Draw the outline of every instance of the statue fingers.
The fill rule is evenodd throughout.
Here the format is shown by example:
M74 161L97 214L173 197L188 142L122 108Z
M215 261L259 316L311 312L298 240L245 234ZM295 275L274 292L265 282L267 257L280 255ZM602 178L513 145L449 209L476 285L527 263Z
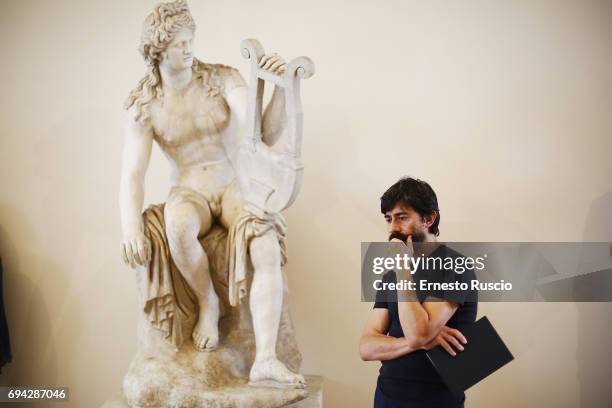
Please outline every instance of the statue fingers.
M127 260L127 264L132 268L135 268L136 264L135 266L134 256L132 252L132 247L130 242L126 242L124 245Z
M146 244L147 243L140 240L138 241L137 242L137 250L138 258L139 258L141 262L140 263L141 265L145 265L148 261L148 259L147 255L148 249L146 248Z
M286 69L287 65L288 64L284 63L276 69L276 74L280 75L284 73Z
M274 54L267 54L263 56L262 57L259 62L259 67L261 67L263 68L265 64L269 61L269 59L273 58L276 55Z
M136 263L136 264L141 265L143 265L143 263L139 255L137 242L133 241L132 243L131 241L131 248L132 256Z
M272 65L277 62L280 58L279 56L275 55L266 61L266 63L261 67L264 69L269 70Z
M122 242L120 246L120 253L122 260L126 265L129 264L129 260L126 251L126 244Z
M269 70L273 72L277 72L279 68L286 64L284 60L282 58L278 58L270 67Z

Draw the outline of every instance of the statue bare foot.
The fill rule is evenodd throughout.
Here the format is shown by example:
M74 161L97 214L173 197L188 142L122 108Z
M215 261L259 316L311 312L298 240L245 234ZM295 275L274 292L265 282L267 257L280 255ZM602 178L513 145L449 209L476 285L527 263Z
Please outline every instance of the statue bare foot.
M291 371L281 362L275 358L271 358L259 361L255 361L250 371L249 385L264 387L289 388L306 388L306 383L304 377L301 375Z
M194 328L192 335L194 346L198 351L211 351L217 348L219 340L218 322L219 316L218 298L217 301L212 301L200 306L198 321Z

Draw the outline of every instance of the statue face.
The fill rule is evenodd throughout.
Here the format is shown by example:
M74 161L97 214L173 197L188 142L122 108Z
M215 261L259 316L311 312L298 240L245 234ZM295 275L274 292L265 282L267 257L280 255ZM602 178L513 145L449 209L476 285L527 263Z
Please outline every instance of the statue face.
M161 53L162 58L161 59L160 66L172 70L182 70L191 67L193 60L193 40L194 34L188 27L180 30L176 33L164 52Z

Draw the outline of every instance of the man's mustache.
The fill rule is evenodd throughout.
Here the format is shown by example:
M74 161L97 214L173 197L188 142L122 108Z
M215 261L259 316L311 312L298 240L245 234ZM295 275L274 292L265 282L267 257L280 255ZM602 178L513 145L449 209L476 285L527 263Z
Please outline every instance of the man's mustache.
M395 238L400 240L403 242L407 242L408 238L408 235L406 235L400 232L392 232L389 236L388 240L390 241Z

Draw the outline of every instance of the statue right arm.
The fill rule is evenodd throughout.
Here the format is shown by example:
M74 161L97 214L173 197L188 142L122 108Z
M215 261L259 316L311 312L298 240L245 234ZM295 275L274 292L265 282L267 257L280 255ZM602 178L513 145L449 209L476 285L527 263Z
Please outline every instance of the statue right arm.
M143 125L135 120L134 106L127 111L125 121L125 142L123 151L119 198L122 232L121 255L124 262L132 267L149 264L151 247L149 241L144 234L144 225L141 213L144 199L144 181L151 154L153 137L153 132L150 125Z

